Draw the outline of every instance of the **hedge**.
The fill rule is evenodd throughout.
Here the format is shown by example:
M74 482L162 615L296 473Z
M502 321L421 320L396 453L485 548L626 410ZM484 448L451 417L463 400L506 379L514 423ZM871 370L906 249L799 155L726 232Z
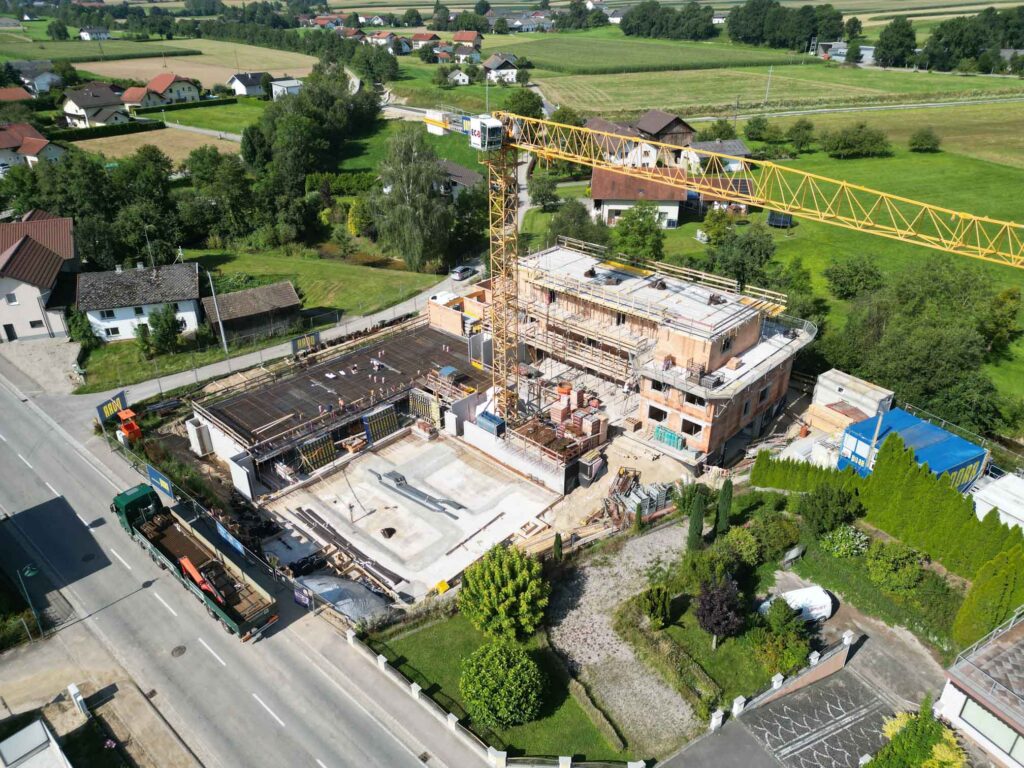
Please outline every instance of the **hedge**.
M148 121L146 122L132 122L114 125L106 125L87 128L79 128L50 131L48 138L52 140L78 141L88 139L130 134L165 129L164 121Z
M197 102L186 102L170 104L162 106L144 107L135 108L133 112L137 115L177 110L219 106L224 105L237 103L237 97L226 97L214 99L201 100Z
M331 194L337 196L352 196L373 190L378 184L377 174L371 171L341 173L319 172L306 175L305 187L306 193L319 192L322 184L326 181L330 184Z
M122 54L97 56L97 53L64 56L56 55L50 57L52 61L65 61L71 63L91 62L99 60L106 61L114 61L147 58L153 58L157 56L168 57L191 55L196 56L203 55L202 51L195 49L170 49L165 48L156 52L120 53Z
M849 470L843 472L772 458L763 451L756 459L751 481L757 486L806 491L826 482L857 490L866 510L867 522L926 554L949 570L970 580L995 556L1024 543L1024 535L1019 528L1001 523L996 512L991 510L982 521L976 517L973 501L960 493L952 484L948 476L937 476L925 465L920 466L898 435L891 435L880 448L872 474L862 480Z

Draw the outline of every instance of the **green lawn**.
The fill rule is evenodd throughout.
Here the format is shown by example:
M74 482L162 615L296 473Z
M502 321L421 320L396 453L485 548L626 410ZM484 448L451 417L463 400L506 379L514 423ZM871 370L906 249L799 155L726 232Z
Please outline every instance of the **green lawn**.
M249 125L259 120L268 102L255 98L240 98L237 103L177 110L163 113L149 113L149 117L160 117L171 123L176 123L229 133L239 134Z
M568 693L564 675L552 651L543 649L534 641L528 645L545 674L548 683L541 715L536 721L492 734L508 751L510 756L528 755L535 756L575 755L577 760L624 760L623 756L606 743L582 709ZM461 661L485 642L484 636L473 628L460 614L449 619L425 627L386 644L371 643L410 679L420 684L425 692L448 710L464 716L458 685Z
M184 53L199 54L199 50L171 46L158 42L140 42L123 40L91 41L71 40L62 42L21 40L14 39L9 35L0 38L0 60L36 59L65 60L73 62L104 60L114 60L147 56L180 55Z
M398 120L380 120L376 132L366 137L346 142L340 156L339 171L375 171L385 156L387 140L399 130L404 121ZM428 134L424 125L419 123L418 127L424 134L428 142L441 158L447 159L483 173L484 169L479 164L479 153L470 146L468 137L461 134L450 134L446 136L436 136Z
M582 112L609 115L632 113L655 108L691 114L700 114L734 110L738 101L741 108L778 108L843 104L873 104L898 101L926 101L969 97L975 95L1024 94L1024 80L976 76L967 77L921 72L884 71L805 63L788 66L725 68L702 71L640 72L606 75L547 76L539 71L534 78L550 102L572 106ZM989 105L989 109L995 118L999 108Z
M699 627L692 605L672 624L664 630L672 640L681 646L722 689L722 702L729 703L737 696L749 697L766 686L770 681L771 676L753 657L743 636L726 638L719 641L717 649L712 652L710 636Z
M440 106L453 107L472 113L483 113L489 103L491 111L502 108L507 98L518 86L508 86L492 85L486 87L482 84L445 88L435 85L432 80L439 65L423 63L414 55L400 58L399 79L388 84L393 93L409 105L424 108L435 108ZM535 71L531 73L534 78L546 73Z

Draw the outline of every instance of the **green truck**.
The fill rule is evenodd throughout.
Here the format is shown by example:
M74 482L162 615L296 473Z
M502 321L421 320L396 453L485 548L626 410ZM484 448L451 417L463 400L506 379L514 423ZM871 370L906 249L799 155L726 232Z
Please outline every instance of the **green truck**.
M111 506L121 525L160 567L173 573L181 584L203 603L208 613L222 624L225 631L238 636L243 642L260 637L278 618L275 599L270 592L250 576L223 545L214 525L206 519L197 519L190 522L175 509L165 507L154 488L145 483L116 495Z

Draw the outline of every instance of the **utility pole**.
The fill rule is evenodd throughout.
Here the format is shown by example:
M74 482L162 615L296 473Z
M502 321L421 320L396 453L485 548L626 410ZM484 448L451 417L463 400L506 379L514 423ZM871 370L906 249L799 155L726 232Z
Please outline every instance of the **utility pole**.
M217 316L217 320L220 331L222 346L225 355L229 360L226 338L217 299L214 283L212 279L212 274L207 270L207 272L209 283L211 289L215 312Z
M28 604L35 618L41 639L43 635L43 632L39 615L35 609L23 578L30 578L38 574L38 569L31 563L23 567L19 567L17 571L19 582Z
M773 71L773 65L771 65L769 71L764 101L765 106L768 102Z

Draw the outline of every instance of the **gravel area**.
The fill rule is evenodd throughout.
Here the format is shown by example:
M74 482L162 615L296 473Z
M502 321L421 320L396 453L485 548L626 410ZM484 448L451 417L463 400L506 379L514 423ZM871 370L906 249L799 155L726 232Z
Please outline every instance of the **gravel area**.
M652 670L637 659L630 646L617 635L612 627L612 613L624 599L641 591L647 584L646 574L652 566L672 560L685 548L686 532L680 525L672 525L638 538L631 538L617 552L597 555L557 586L552 597L552 614L551 642L566 658L572 670L590 689L629 744L630 752L649 756L666 754L674 749L698 724L688 704Z
M70 394L79 383L79 378L74 372L74 367L80 348L80 344L64 339L53 339L46 338L0 344L0 353L26 376L36 382L40 392L51 394Z

